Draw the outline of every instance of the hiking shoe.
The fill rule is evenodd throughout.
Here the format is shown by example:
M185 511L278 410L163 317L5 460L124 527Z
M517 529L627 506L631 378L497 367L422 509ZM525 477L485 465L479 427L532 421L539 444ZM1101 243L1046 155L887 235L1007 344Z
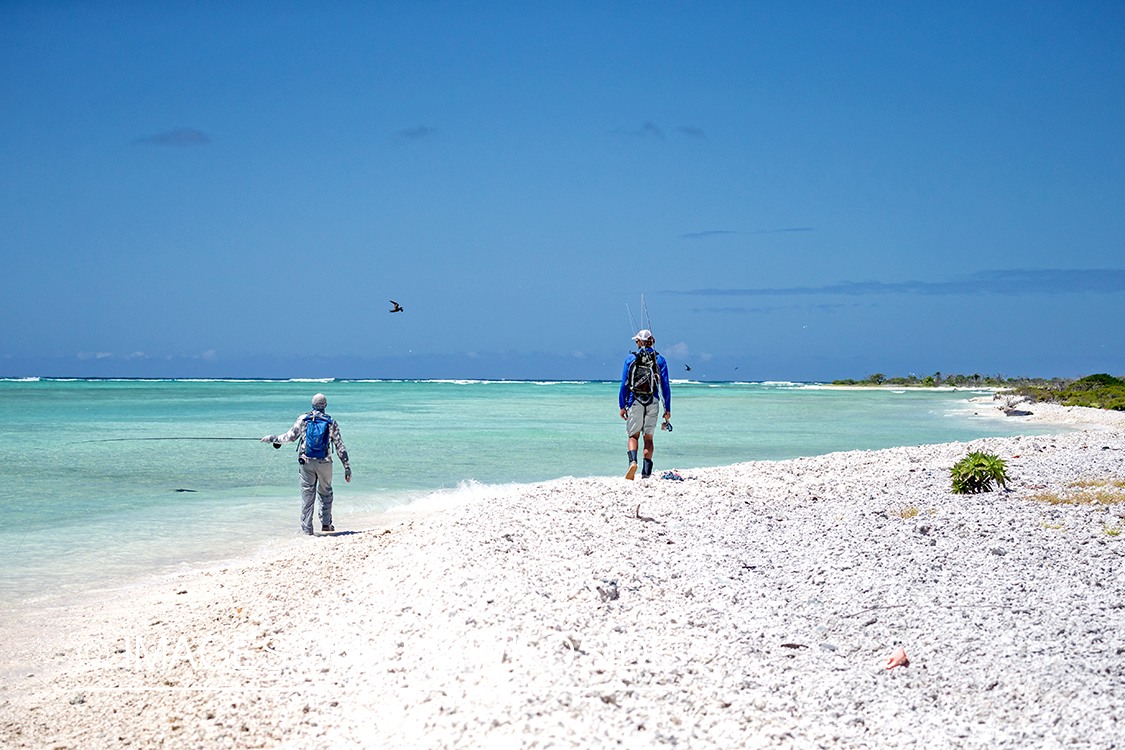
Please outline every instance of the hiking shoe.
M325 526L322 525L322 533L325 533L334 532L334 526L331 525Z
M630 465L625 477L628 480L633 480L638 467L636 463L632 462Z

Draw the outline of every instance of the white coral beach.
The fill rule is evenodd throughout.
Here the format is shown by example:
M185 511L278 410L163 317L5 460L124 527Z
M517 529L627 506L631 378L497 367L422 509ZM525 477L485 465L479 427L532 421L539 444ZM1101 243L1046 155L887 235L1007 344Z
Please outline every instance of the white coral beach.
M321 538L239 564L73 602L8 623L0 697L0 744L10 747L627 747L1111 747L1125 727L1125 540L1121 505L1051 505L1032 498L1036 493L1065 493L1075 480L1125 477L1125 431L1112 423L1084 432L868 451L679 472L686 480L567 479L519 488L480 502L417 517L387 529ZM967 497L949 494L948 468L973 448L1008 459L1011 490ZM883 669L899 644L910 665Z

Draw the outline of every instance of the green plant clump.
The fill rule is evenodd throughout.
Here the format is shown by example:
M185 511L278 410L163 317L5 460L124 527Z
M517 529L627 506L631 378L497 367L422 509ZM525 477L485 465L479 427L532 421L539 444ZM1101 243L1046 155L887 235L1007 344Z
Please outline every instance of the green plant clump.
M1005 462L997 456L980 452L972 452L952 466L950 471L952 480L952 492L956 494L974 494L992 491L993 481L1006 488L1008 479Z
M1036 401L1053 402L1068 406L1082 406L1114 410L1125 411L1125 381L1103 373L1088 376L1073 382L1064 382L1053 387L1025 387L1016 391Z

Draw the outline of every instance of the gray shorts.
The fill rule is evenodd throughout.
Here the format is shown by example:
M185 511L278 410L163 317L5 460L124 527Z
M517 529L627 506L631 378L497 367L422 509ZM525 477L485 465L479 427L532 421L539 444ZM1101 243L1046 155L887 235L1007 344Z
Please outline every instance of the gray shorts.
M646 435L653 435L658 426L660 417L660 402L655 397L647 406L636 401L628 408L626 426L629 438L642 432Z

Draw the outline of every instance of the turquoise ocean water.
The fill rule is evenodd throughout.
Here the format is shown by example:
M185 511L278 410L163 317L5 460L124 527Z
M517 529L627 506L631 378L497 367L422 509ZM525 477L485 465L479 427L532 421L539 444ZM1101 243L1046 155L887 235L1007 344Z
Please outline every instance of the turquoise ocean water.
M300 541L296 456L290 444L278 450L252 440L139 440L135 438L254 438L287 431L318 390L328 395L328 412L339 421L355 474L347 485L339 469L334 477L336 530L371 528L385 518L384 511L424 499L460 498L485 493L493 486L573 477L619 475L626 469L624 425L618 415L616 382L356 381L120 381L0 380L0 401L6 414L1 443L0 606L9 607L77 591L116 586ZM792 383L688 383L673 385L673 433L657 432L656 470L697 467L1021 433L1062 431L976 416L967 401L975 392L808 389Z

